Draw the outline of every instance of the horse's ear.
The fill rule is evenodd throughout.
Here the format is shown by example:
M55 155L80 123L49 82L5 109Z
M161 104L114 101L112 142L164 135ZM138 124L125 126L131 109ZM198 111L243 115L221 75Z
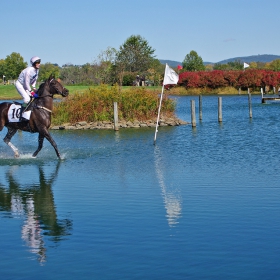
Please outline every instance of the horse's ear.
M49 80L55 79L55 77L52 73L49 77Z

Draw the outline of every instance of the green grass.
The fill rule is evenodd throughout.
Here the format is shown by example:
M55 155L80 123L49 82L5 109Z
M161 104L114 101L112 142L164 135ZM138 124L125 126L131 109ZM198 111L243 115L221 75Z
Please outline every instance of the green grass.
M18 93L14 85L2 85L4 84L0 85L0 100L19 100L22 98L21 97ZM90 89L91 88L95 88L99 86L87 86L71 85L67 85L69 86L65 86L69 91L70 95L77 93L83 93ZM160 93L161 91L161 87L146 87L149 91L154 92ZM122 87L122 90L125 91L129 90L134 87ZM59 96L57 95L56 97L58 98Z
M16 89L14 85L0 85L0 100L2 100L21 99L21 98Z
M0 85L0 100L17 100L21 99L21 97L17 91L14 85ZM89 89L89 86L72 86L73 85L65 87L69 90L70 94L78 93L82 93ZM58 97L58 96L59 95L55 96Z

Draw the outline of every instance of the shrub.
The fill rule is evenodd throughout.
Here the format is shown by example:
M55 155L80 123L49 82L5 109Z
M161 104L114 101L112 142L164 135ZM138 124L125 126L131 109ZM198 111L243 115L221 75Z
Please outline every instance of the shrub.
M56 125L64 123L75 123L79 121L95 122L96 121L114 121L114 114L113 103L118 101L118 116L119 120L144 120L153 119L157 117L159 102L159 94L148 90L144 87L132 87L131 89L121 92L118 86L114 86L110 87L106 85L101 85L101 86L90 88L84 93L76 93L71 95L64 100L55 104L53 112L54 113L53 122ZM162 103L161 112L167 116L174 116L175 104L173 100L165 98Z

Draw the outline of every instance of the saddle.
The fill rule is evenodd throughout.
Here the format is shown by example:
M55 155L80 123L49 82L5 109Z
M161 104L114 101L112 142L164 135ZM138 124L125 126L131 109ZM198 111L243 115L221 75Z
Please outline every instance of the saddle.
M9 122L28 122L30 118L33 107L34 106L30 106L33 100L31 100L27 105L26 107L23 107L21 103L17 102L14 101L9 108L8 113L8 118Z

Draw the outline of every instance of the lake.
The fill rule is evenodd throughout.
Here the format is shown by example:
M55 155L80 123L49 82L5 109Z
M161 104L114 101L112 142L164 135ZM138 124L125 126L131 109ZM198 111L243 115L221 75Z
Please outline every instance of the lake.
M121 129L117 132L110 130L51 131L63 158L60 162L51 146L45 139L44 148L34 160L31 156L37 146L37 134L19 133L12 140L22 154L20 159L14 159L11 149L3 142L0 146L0 245L1 249L0 264L0 279L193 279L278 279L280 275L280 177L279 168L280 130L279 125L280 103L261 104L260 96L252 96L252 108L253 118L249 119L248 96L223 96L223 123L218 122L218 96L204 96L203 101L203 119L199 122L197 109L197 126L186 125L173 127L159 127L156 144L153 145L155 128ZM190 122L190 100L194 100L198 106L198 97L175 97L177 105L176 114L180 119ZM1 132L3 139L7 129Z

